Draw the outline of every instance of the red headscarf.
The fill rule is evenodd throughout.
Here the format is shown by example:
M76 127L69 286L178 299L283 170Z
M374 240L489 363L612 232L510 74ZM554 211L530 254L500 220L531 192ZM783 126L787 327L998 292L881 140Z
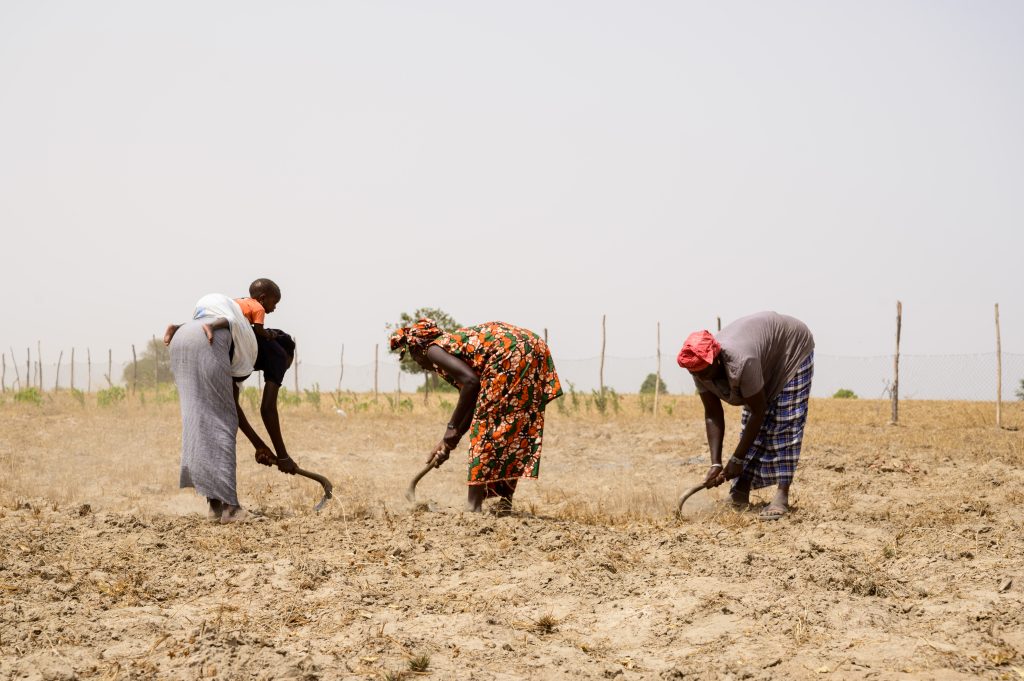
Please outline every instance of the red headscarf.
M698 372L709 366L721 350L721 346L709 331L704 330L691 333L686 339L677 357L677 362L679 366L693 372Z

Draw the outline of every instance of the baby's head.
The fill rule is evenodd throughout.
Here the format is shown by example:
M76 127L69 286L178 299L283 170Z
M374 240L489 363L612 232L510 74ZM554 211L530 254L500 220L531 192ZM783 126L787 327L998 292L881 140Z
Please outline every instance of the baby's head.
M252 282L249 288L249 293L250 297L258 301L263 307L266 313L272 313L281 299L281 292L276 283L269 279L265 278L259 278Z

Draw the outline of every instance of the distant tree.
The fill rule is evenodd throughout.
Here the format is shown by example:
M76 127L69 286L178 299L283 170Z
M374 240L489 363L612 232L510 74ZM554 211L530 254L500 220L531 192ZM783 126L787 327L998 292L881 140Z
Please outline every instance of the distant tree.
M1016 393L1018 400L1024 400L1024 379L1021 379L1019 388Z
M834 393L833 398L842 399L856 399L859 397L852 390L841 388Z
M137 364L137 379L139 388L151 388L160 383L173 383L173 376L170 366L169 350L161 340L154 338L147 342L146 347L138 357ZM122 371L122 382L130 386L136 374L130 362Z
M667 386L662 378L661 380L655 373L650 373L645 378L640 388L640 394L653 394L655 391L656 380L659 394L668 394Z
M442 330L450 332L463 327L451 315L438 308L423 307L417 309L411 313L404 312L400 314L399 321L394 324L388 324L387 329L392 330L412 325L420 319L424 317L432 319ZM434 372L427 372L414 361L410 354L406 353L400 364L402 372L417 374L426 373L425 381L430 391L454 390Z

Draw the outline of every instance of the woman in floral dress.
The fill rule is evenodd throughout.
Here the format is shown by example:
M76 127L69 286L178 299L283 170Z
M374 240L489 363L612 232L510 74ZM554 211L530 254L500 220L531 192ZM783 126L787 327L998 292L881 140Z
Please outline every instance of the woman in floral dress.
M470 438L468 472L468 510L479 512L485 499L492 496L501 497L499 510L508 513L519 477L538 478L546 404L563 394L547 344L533 332L502 322L490 322L445 333L431 319L423 318L411 326L398 329L389 339L392 351L410 352L415 361L426 370L434 371L459 390L460 396L444 435L428 459L440 465L468 431Z

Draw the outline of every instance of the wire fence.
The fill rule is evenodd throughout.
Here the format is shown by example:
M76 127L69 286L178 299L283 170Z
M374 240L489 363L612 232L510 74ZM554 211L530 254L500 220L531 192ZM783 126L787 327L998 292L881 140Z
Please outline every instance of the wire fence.
M900 355L899 395L901 399L995 401L997 392L997 354L993 353L950 355ZM423 385L424 375L403 373L392 355L386 355L379 363L345 364L308 364L301 359L285 376L285 387L291 390L349 391L414 392ZM859 397L870 399L887 397L893 377L893 356L841 356L816 353L812 396L831 397L840 389L850 390ZM67 361L38 363L27 352L16 365L5 352L1 389L11 392L31 385L44 391L72 388L72 365ZM74 389L94 392L112 385L130 387L133 377L132 360L107 361L107 354L103 353L102 361L82 362L77 359L73 367ZM647 376L656 372L657 366L655 357L609 357L604 357L603 384L621 394L637 393ZM565 388L572 384L577 391L598 390L601 378L601 358L566 359L555 357L556 369ZM1002 353L1002 400L1016 400L1024 379L1024 354ZM663 359L661 377L671 394L694 394L694 384L686 371ZM152 385L152 363L139 371L149 371L151 375L139 375L139 384ZM260 380L257 374L246 380L246 385L257 386ZM162 376L168 377L164 366Z

